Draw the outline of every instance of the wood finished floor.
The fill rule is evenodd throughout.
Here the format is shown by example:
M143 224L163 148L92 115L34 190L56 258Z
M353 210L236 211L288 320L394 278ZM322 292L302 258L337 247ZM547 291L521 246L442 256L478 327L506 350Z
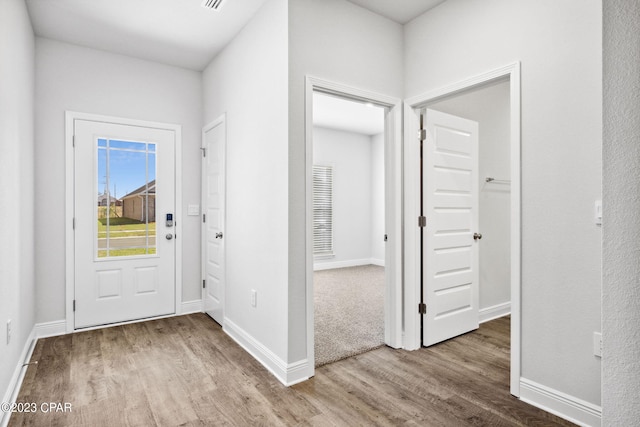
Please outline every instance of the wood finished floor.
M509 393L509 320L505 318L483 324L479 330L430 348L411 352L382 348L318 368L313 379L289 388L283 386L253 358L224 334L219 326L204 314L195 314L44 339L38 342L32 358L40 363L29 366L17 402L68 402L72 404L72 413L13 414L9 426L253 426L371 426L551 426L572 424L513 398Z

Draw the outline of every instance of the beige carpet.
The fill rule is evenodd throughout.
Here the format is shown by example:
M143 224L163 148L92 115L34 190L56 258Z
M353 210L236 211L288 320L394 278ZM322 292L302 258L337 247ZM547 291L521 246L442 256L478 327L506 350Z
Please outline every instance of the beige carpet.
M384 268L372 265L318 271L314 272L315 355L316 367L364 352L378 347L384 344Z

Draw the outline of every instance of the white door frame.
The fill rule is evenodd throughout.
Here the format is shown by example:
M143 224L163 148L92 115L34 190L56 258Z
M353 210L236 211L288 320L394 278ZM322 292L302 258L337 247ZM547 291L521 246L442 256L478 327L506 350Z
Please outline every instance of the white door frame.
M203 288L201 289L202 311L206 312L206 296L207 291L204 285L207 275L206 269L207 261L206 243L207 230L206 223L202 222L202 217L205 213L206 193L207 184L206 168L206 157L202 155L201 166L201 215L200 219L201 231L201 279L203 282ZM201 135L201 150L206 148L205 140L207 132L222 124L226 124L226 113L223 114L203 127ZM223 165L224 187L224 205L222 225L223 231L226 224L226 145L227 141L226 136L226 129L225 127L224 152L224 156L222 160ZM223 321L221 326L224 327L224 309L225 303L224 296L226 293L226 281L222 283L223 287L222 291ZM226 265L224 249L223 252L223 273Z
M182 225L183 221L182 202L182 148L181 125L154 122L109 116L84 113L71 111L65 111L65 251L66 299L66 333L73 333L75 330L73 304L75 293L75 265L74 242L74 231L73 227L74 219L74 124L75 120L82 120L145 127L173 131L175 135L175 152L174 156L175 168L175 184L176 192L175 199L176 209L175 232L176 237L175 244L175 315L182 314ZM82 328L86 330L99 328L103 326L92 328Z
M404 323L405 327L405 348L411 350L420 348L420 315L417 310L420 299L420 262L420 241L418 237L417 218L419 214L419 167L416 154L419 150L417 132L419 128L419 110L438 100L471 90L492 82L509 79L510 85L510 106L511 226L511 365L510 386L511 394L520 397L521 351L521 136L520 63L516 62L505 66L425 93L406 100L404 104L405 130L404 174L405 198L405 233L404 237L405 301Z
M392 259L392 265L385 265L386 283L391 285L385 291L385 344L395 348L403 347L402 336L402 104L400 99L313 77L307 75L305 98L305 142L306 158L305 162L306 184L306 309L308 377L314 376L315 367L314 337L313 262L312 183L313 149L313 91L335 94L344 98L368 102L388 108L388 112L385 117L385 164L390 166L389 178L392 182L392 192L385 197L385 210L394 228L385 230L389 237L385 245L385 259ZM388 188L386 181L384 188Z

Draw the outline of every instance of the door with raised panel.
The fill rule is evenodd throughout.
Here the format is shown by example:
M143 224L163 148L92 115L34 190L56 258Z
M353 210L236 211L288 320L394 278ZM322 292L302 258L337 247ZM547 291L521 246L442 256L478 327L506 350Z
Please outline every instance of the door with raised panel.
M423 345L428 346L479 328L479 266L478 165L478 123L451 115L426 109L426 139L423 144L423 186L425 226L424 231L423 262L423 298L426 305L423 326Z
M224 233L223 235L225 216L225 152L226 128L224 116L203 129L203 168L202 199L204 219L202 242L203 263L204 297L205 312L221 325L223 325L224 313L225 268Z
M74 262L75 268L74 325L76 329L171 314L175 313L175 142L176 134L172 130L80 119L74 119Z

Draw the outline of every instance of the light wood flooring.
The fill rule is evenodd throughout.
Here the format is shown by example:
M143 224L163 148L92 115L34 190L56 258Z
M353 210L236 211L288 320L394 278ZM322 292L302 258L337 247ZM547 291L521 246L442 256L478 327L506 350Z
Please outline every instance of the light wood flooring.
M38 342L32 358L40 363L29 367L17 402L67 402L72 404L72 413L13 414L9 426L213 426L218 425L259 426L371 426L551 426L572 424L513 398L509 393L509 318L504 318L483 324L479 330L430 348L411 352L381 348L318 368L313 379L289 388L283 386L253 358L222 332L221 328L204 314L195 314L43 339Z

